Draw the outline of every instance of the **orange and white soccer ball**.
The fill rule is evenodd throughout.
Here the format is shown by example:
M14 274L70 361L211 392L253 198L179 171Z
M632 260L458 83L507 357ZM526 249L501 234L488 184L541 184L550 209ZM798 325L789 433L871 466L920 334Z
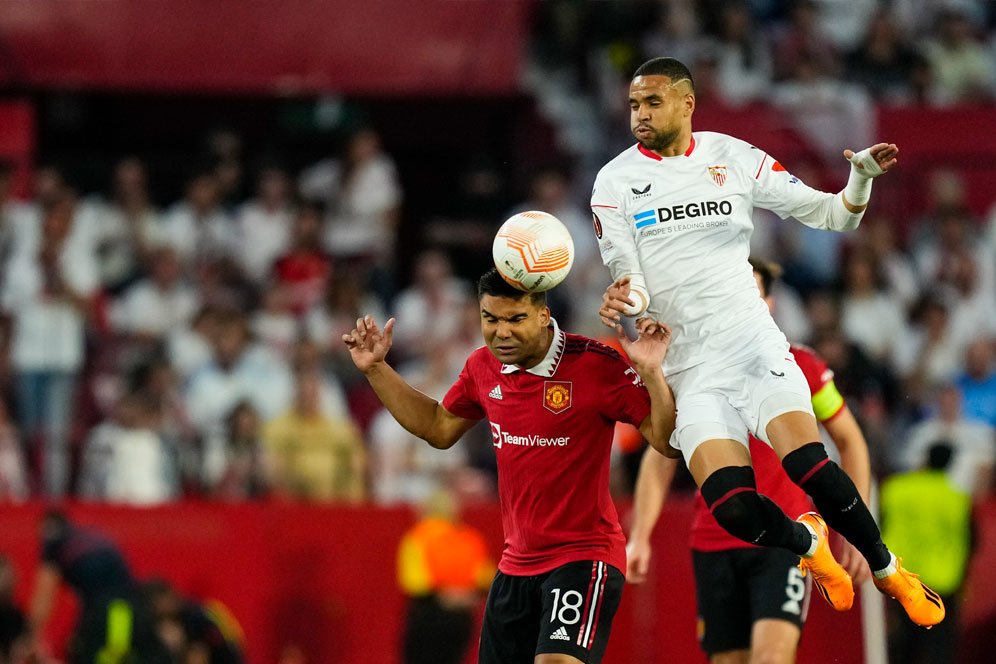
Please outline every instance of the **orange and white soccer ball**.
M496 234L493 244L493 258L497 271L510 285L527 292L542 292L553 288L565 280L574 261L574 243L568 230L561 221L552 215L541 211L528 211L514 215L504 222Z

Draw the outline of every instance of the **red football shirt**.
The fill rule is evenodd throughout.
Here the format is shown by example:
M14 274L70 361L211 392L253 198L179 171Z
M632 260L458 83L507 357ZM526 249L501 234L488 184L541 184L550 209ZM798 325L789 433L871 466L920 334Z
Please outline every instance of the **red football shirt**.
M751 435L749 439L751 460L755 473L758 490L780 506L790 518L796 518L801 514L813 509L808 497L786 474L776 454L769 445ZM714 518L701 495L697 491L695 510L691 532L690 545L692 549L705 552L742 548L754 548L754 546L727 533ZM806 378L815 403L823 390L833 379L833 373L816 353L807 347L793 344L790 349L796 361ZM818 418L825 423L843 411L844 404L841 400L829 409L817 409Z
M505 574L521 576L541 574L572 561L597 559L626 572L625 539L608 489L610 454L616 420L638 425L650 414L650 396L636 372L617 352L589 338L561 332L554 321L554 339L544 361L529 370L502 364L485 346L473 352L460 375L445 397L442 406L455 415L471 420L489 419L498 467L498 482L505 542L499 568Z

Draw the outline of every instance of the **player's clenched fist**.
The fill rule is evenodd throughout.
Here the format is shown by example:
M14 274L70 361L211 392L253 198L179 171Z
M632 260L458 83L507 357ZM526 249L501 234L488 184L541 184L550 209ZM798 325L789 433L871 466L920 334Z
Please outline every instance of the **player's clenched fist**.
M384 361L393 343L393 330L395 323L395 318L388 319L382 331L377 325L372 316L368 315L356 320L356 327L349 333L341 336L349 351L352 359L357 368L364 373L368 373L379 363Z

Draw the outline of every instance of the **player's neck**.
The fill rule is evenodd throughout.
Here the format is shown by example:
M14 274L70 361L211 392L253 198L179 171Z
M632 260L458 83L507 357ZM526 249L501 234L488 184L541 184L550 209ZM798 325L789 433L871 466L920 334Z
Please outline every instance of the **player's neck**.
M690 126L685 129L668 145L659 150L651 150L660 157L666 157L688 156L692 150L692 132Z

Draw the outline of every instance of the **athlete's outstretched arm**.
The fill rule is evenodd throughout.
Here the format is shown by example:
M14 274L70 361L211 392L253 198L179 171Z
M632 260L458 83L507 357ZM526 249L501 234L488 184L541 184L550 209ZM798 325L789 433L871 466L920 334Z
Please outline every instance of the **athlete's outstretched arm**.
M898 147L894 144L879 143L856 153L847 149L843 153L850 163L850 172L847 184L841 192L833 194L816 190L802 183L771 157L762 152L756 175L753 198L756 206L772 210L783 218L791 215L809 227L838 231L848 231L857 228L870 199L872 180L897 166Z
M679 463L677 459L665 457L649 446L643 455L635 486L630 532L627 544L627 581L636 584L646 581L652 550L650 538L661 513Z
M633 226L627 220L624 214L624 202L619 195L618 185L602 172L595 179L591 202L594 228L598 242L601 257L617 284L627 278L627 287L618 300L618 312L630 316L642 314L648 308L650 298L636 245ZM616 313L612 318L602 317L603 323L612 328L619 319Z
M365 376L382 403L402 426L411 433L425 440L434 447L444 449L452 447L476 422L465 419L451 413L435 400L412 387L386 362L386 356L392 344L395 319L388 320L382 331L370 315L357 320L356 327L348 334L342 336L354 363Z

